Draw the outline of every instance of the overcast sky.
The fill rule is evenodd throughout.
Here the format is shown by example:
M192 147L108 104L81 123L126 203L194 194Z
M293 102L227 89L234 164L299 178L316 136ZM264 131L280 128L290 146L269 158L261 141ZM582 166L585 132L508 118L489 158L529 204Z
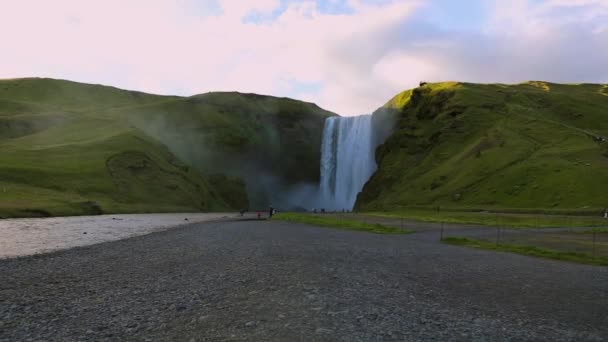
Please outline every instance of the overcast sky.
M420 81L520 82L527 80L543 80L559 82L608 82L608 0L206 0L114 0L92 1L70 0L0 0L0 78L30 77L34 76L59 78L91 83L97 83L161 94L191 95L211 91L232 90L290 97L314 102L343 116L370 113L400 91L413 87Z

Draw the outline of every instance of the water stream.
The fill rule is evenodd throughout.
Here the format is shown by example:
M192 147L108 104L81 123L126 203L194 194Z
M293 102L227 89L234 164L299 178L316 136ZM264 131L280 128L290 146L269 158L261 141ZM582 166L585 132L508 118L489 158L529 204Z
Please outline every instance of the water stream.
M321 157L321 173L320 188L321 202L326 210L351 210L356 202L357 195L362 189L364 185L376 170L376 166L374 154L375 149L372 131L372 115L367 115L352 117L333 117L326 119L323 134Z

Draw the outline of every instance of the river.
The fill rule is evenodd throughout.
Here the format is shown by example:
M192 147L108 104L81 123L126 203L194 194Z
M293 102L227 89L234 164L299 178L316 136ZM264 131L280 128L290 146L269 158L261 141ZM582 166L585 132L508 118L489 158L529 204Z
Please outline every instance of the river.
M213 220L235 215L223 213L191 213L171 214L134 214L64 217L7 219L0 220L0 258L24 256L117 240L146 234L186 224Z

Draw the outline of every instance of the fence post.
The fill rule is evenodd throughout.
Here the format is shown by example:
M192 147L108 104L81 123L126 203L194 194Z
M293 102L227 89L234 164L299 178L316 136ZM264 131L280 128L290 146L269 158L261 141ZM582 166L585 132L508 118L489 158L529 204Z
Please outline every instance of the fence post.
M496 245L497 247L499 246L500 238L500 226L497 227L496 241Z
M593 241L592 246L592 256L594 260L596 257L595 244L596 246L596 231L594 230L592 230L592 237Z

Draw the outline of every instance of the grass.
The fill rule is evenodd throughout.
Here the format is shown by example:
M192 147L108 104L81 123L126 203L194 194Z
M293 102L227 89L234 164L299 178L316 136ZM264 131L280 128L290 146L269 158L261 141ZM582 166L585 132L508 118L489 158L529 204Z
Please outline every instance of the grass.
M601 234L608 234L608 228L606 227L597 227L599 228L595 228L588 230L587 230L581 233L590 234L594 234L592 233Z
M288 184L317 182L321 135L324 119L331 114L312 104L289 99L234 93L212 93L190 97L162 96L61 80L32 78L0 80L0 217L48 216L93 214L102 211L108 213L128 212L217 211L246 208L255 197L257 189L247 192L245 181L252 179L260 183L259 174L264 174L265 179L282 179Z
M367 232L378 234L406 234L411 233L414 231L395 228L377 224L372 224L363 222L356 220L347 220L334 217L329 217L317 215L293 213L280 213L275 216L276 219L291 222L296 222L319 226L348 230Z
M290 99L238 93L210 93L189 97L161 96L96 85L49 79L0 79L0 181L7 187L0 192L0 217L41 214L88 213L94 201L105 211L130 210L218 210L241 207L248 201L251 207L266 207L273 195L297 185L318 183L319 179L320 146L324 120L332 114L313 104ZM608 144L597 137L608 137L606 85L593 84L569 85L530 81L519 85L450 83L430 84L398 94L381 108L376 121L397 117L397 129L377 150L378 169L358 197L356 209L361 212L378 212L421 220L523 227L599 226L595 219L454 213L436 215L426 212L409 212L409 208L440 206L444 208L479 208L494 211L517 210L540 210L600 213L608 204ZM108 161L118 157L114 172L109 171Z
M525 228L547 228L570 227L603 227L608 224L608 220L601 217L576 216L541 214L496 213L482 212L454 211L442 211L418 209L410 209L393 212L371 212L366 214L380 217L401 218L426 222L442 222L456 224L465 224L482 225L496 227Z
M594 257L588 254L582 253L565 252L531 246L527 246L504 244L497 245L494 243L469 238L457 237L448 237L443 239L443 242L453 245L464 246L482 249L508 252L530 256L567 261L585 264L608 266L608 258L604 257Z
M598 215L608 206L608 145L595 137L608 137L608 97L600 93L604 85L596 84L567 85L542 82L529 82L515 85L455 83L443 83L429 84L401 94L392 99L382 110L391 111L397 116L397 129L377 151L378 170L366 185L358 199L356 209L361 212L399 212L413 207L480 208L495 211L518 209L592 211Z

